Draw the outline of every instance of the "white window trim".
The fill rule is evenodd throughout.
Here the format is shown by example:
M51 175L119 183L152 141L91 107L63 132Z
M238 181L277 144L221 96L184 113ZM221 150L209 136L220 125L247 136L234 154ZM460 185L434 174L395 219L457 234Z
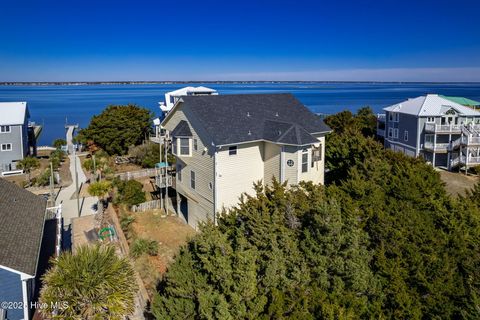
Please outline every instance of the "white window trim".
M2 145L1 143L0 150L2 152L9 152L13 150L13 146L12 143L3 143ZM3 146L10 146L10 148L9 149L5 149L4 151Z
M398 139L399 133L399 129L397 128L393 128L393 137L394 139Z
M193 139L189 137L173 137L172 139L172 152L175 156L180 157L191 157L192 155L193 143ZM187 154L182 154L181 151L181 139L188 139L188 143L189 153ZM173 140L175 140L175 144L173 141Z
M1 126L0 127L0 133L11 133L11 126L9 125L3 125ZM1 128L2 128L4 127L9 129L6 131L2 131Z
M427 118L426 122L429 123L435 123L435 117L427 117ZM429 120L434 119L431 121Z
M196 181L197 183L196 175L195 171L191 170L190 173L190 187L192 190L196 190ZM194 177L193 179L191 178ZM193 181L193 185L192 183Z
M408 138L408 132L406 129L404 132L404 141L408 141L409 136Z
M309 169L309 149L303 149L301 153L301 165L300 167L301 173L308 173ZM305 154L306 155L306 159L305 163L303 160ZM305 171L303 170L304 166L304 164L306 165L306 169Z

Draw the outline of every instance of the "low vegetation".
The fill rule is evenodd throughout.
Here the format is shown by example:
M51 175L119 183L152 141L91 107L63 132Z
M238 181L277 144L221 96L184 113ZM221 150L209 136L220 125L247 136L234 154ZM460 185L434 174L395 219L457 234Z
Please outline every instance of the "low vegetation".
M114 184L117 188L117 191L115 201L118 204L124 204L130 207L134 205L137 205L141 203L146 201L146 195L144 190L143 192L143 185L140 181L132 180L125 181L118 179L114 180Z
M480 241L480 184L462 197L452 197L447 194L437 172L423 161L386 150L372 137L374 115L366 108L355 115L344 113L325 119L335 131L328 136L326 155L329 183L325 186L303 183L291 189L275 181L271 187L256 186L256 197L245 196L239 206L220 218L217 226L207 223L201 227L201 231L182 249L160 282L150 310L157 319L406 319L456 318L473 319L480 317L480 256L478 250Z
M158 252L159 245L157 241L141 238L136 238L132 243L130 247L130 255L135 258L137 258L141 256L142 255L147 254L151 256L155 256L159 253Z
M62 253L58 259L52 261L52 266L43 277L43 286L40 296L40 302L47 306L39 310L47 318L51 317L54 307L58 304L56 319L121 319L133 313L135 306L134 298L137 287L134 271L128 260L117 256L113 246L98 246L86 246L78 248L75 253L67 252Z

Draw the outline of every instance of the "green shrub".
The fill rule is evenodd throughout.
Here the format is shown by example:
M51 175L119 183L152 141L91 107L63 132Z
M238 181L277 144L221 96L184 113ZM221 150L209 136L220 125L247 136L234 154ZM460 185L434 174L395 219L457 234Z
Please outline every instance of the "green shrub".
M132 224L135 220L135 217L126 213L122 213L120 217L120 222L121 228L125 235L127 239L128 239L132 238L133 234Z
M135 239L130 248L130 255L135 258L139 257L144 254L147 254L151 256L156 256L158 253L158 242L154 240L145 239L141 238L137 238L139 239Z
M116 181L115 183L118 189L118 202L125 204L129 206L136 205L146 201L146 198L142 183L135 180L131 180L127 181L119 181L121 182Z
M35 184L38 186L46 186L50 184L51 171L50 168L47 168L44 172L35 179L34 180ZM53 182L55 183L57 182L54 176L55 181Z

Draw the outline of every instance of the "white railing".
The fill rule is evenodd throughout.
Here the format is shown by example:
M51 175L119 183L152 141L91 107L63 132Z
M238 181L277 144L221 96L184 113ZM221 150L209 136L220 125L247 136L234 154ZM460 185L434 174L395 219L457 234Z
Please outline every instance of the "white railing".
M158 173L157 169L153 168L149 168L151 169L146 169L135 171L133 171L122 173L115 174L122 180L128 180L140 178L156 176Z
M445 125L437 125L433 123L426 123L425 126L425 131L432 132L445 132L447 133L460 132L461 130L462 125L455 124Z
M150 210L156 209L160 209L161 207L161 201L159 200L151 200L153 201L149 201L141 203L137 205L133 205L130 209L134 212L144 212Z
M424 147L426 149L437 151L445 151L449 148L450 144L451 143L439 143L425 142Z
M467 157L463 155L461 155L451 160L451 167L454 167L458 165L473 165L480 164L480 156L469 156Z

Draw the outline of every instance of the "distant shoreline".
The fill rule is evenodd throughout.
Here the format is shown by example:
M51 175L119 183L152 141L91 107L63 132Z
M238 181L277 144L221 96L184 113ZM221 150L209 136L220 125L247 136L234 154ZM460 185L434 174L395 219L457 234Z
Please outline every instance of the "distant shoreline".
M365 84L478 84L479 82L436 82L402 81L301 81L303 80L295 81L270 81L266 80L264 81L93 81L59 82L55 81L37 82L0 82L0 86L72 86L95 85L128 85L151 84L281 84L296 83L309 84L307 83L316 84L336 84L349 83L356 84L354 83Z

